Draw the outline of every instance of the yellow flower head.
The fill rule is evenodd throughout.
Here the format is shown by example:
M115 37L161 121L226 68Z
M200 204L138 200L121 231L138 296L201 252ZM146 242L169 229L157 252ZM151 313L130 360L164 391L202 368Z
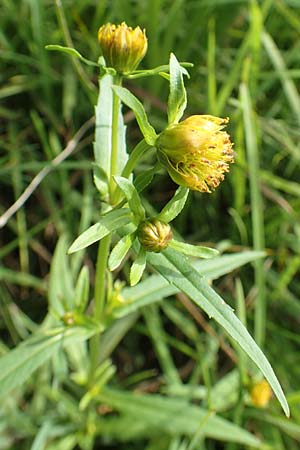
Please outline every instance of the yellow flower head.
M156 142L159 160L165 165L171 177L177 184L185 186L193 190L209 193L217 187L224 178L224 173L229 171L229 164L234 161L234 154L230 137L223 129L228 120L208 115L194 115L179 123L170 126L163 131L159 136Z
M259 407L263 408L267 406L272 396L272 392L269 384L266 380L262 380L254 385L251 390L250 394L253 405Z
M121 25L117 25L108 23L108 24L101 26L98 32L98 40L107 65L114 68L118 72L122 74L129 73L135 69L144 56L147 50L147 40L144 29L143 32L140 27L133 28L127 26L124 21Z
M160 221L156 219L152 219L141 223L138 230L138 238L140 242L146 251L154 252L158 253L167 247L169 242L172 238L172 231L170 225L164 222Z

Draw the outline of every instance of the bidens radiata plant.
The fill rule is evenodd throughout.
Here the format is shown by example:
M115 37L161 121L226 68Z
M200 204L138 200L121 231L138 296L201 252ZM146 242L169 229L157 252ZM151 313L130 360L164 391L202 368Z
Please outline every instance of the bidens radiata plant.
M146 53L148 45L145 29L128 27L124 22L120 25L108 24L99 27L98 38L102 55L97 62L89 61L72 48L50 45L47 49L62 51L97 69L99 74L99 94L95 112L95 127L93 176L102 207L98 214L98 220L79 235L69 247L65 235L59 240L52 263L49 285L49 309L51 318L42 334L28 340L32 352L42 353L46 342L52 347L46 354L49 359L57 350L56 344L62 341L64 346L72 349L72 358L78 362L76 370L68 376L68 385L78 400L78 411L89 439L79 448L92 449L96 438L109 424L109 418L101 417L101 426L97 424L99 411L118 412L125 419L139 423L139 417L129 409L132 402L139 402L136 394L112 387L116 369L109 356L137 318L138 313L144 308L178 292L182 292L223 327L228 335L240 346L259 369L261 378L267 379L251 391L252 403L262 405L269 401L272 389L287 416L289 409L281 387L267 359L234 312L218 294L203 275L208 274L212 278L228 272L228 266L234 268L262 256L253 252L221 257L216 249L192 245L176 238L176 230L172 229L172 221L183 211L190 189L208 195L219 186L234 159L233 146L224 128L229 120L208 115L195 115L182 119L188 101L183 79L188 76L189 63L180 63L172 53L168 64L147 70L137 68ZM136 96L122 85L123 80L133 80L152 76L162 77L169 89L167 109L167 127L163 130L155 130L148 119L144 106ZM156 173L164 168L178 187L173 196L159 213L149 209L143 199L142 192L152 181ZM209 423L208 436L212 436L212 430L218 434L219 424L227 430L227 439L258 448L260 440L247 431L235 438L233 425L201 408L194 433L201 422L204 436ZM76 280L71 277L70 258L76 267L76 254L92 245L98 246L95 268L94 284L90 283L88 266L79 267ZM143 139L127 153L122 103L133 111ZM23 382L45 360L41 358L12 380L6 380L11 389ZM156 154L156 162L140 176L135 176L135 167L149 151ZM158 397L143 395L140 400L147 402L150 397L159 403L158 411L169 400L166 395ZM25 346L15 350L15 357L21 361ZM123 277L118 277L123 264L130 267ZM149 265L157 274L148 276L144 271ZM213 258L209 271L202 258ZM249 366L249 375L254 372L253 365ZM89 346L81 346L83 341L87 341Z

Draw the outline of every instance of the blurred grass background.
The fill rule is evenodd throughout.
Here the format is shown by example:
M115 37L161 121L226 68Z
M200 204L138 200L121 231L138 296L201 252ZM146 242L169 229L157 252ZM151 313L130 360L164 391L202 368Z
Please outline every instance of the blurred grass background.
M141 65L148 69L167 62L171 50L179 60L194 62L190 78L186 83L189 101L187 114L211 114L230 117L229 131L235 144L236 163L220 188L212 195L192 193L185 211L176 221L177 230L190 242L215 243L221 251L233 252L251 248L266 251L266 258L219 280L216 288L232 306L246 307L248 328L263 348L285 389L292 411L292 420L284 419L275 400L263 411L242 402L243 388L235 386L236 397L223 408L223 416L263 437L272 449L298 449L300 437L300 354L299 349L300 295L300 195L299 174L300 152L300 0L267 0L261 1L197 0L110 1L78 0L2 0L0 12L1 101L0 216L17 199L35 175L60 153L83 123L91 119L97 92L97 72L62 54L44 50L47 43L73 46L88 59L97 60L99 52L96 36L99 26L108 21L146 27L150 50ZM47 282L52 254L59 236L65 231L72 239L97 217L98 201L91 174L93 130L91 126L73 154L48 175L22 208L12 217L1 231L0 268L1 353L23 340L44 319L47 309ZM175 373L191 384L198 379L210 389L235 367L242 368L243 356L234 349L220 328L194 310L189 314L177 298L178 313L174 308L174 299L163 306L147 312L118 348L114 357L118 370L117 382L131 388L143 382L148 390L158 391L162 374L170 369L163 356L165 349L174 359ZM47 384L47 372L40 373L41 388L33 403L26 396L8 416L6 409L0 415L0 449L75 448L68 443L40 446L33 438L48 416L40 403L47 406L51 418L57 400L43 397L43 379ZM167 83L161 78L150 78L127 84L144 103L151 121L159 132L166 124ZM101 441L95 448L190 450L194 448L236 450L242 446L205 441L196 447L162 437L124 445ZM171 197L175 187L166 175L158 175L144 198L158 209ZM129 149L141 137L131 114L127 113ZM189 364L199 365L198 377L189 378ZM93 248L84 259L92 270ZM139 172L153 162L149 159L139 167ZM157 348L158 342L164 342L164 350ZM230 360L224 348L234 353ZM43 410L43 420L36 414Z

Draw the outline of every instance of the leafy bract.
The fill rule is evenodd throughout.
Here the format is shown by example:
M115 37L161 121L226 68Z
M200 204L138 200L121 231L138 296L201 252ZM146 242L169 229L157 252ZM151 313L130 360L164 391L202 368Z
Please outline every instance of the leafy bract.
M130 91L125 88L118 86L114 86L113 89L117 95L118 95L122 102L132 109L136 117L137 122L144 137L146 142L150 145L154 145L157 138L157 135L154 129L150 124L147 118L146 113L142 104Z
M181 186L180 186L172 198L165 206L159 214L158 213L157 219L167 223L171 222L182 210L186 202L189 193L189 189L185 187Z
M169 66L170 64L170 92L168 100L168 121L169 125L178 123L183 114L186 107L187 102L186 91L184 86L183 77L183 70L180 65L173 53L171 52Z
M184 242L182 242L172 239L169 243L169 247L179 252L188 256L191 256L201 258L210 258L215 257L220 253L215 249L203 246L192 245Z
M68 253L73 253L79 250L83 249L96 242L100 240L111 232L131 222L131 218L129 209L123 208L125 209L118 209L110 211L103 216L102 217L99 222L93 225L81 234L73 243L69 249Z
M140 280L142 276L146 266L146 253L145 249L141 246L137 256L131 267L130 274L130 285L133 286L137 284Z
M44 47L47 48L45 49L52 51L58 51L69 55L75 57L79 59L86 64L90 66L99 67L99 65L93 61L87 59L80 54L76 49L59 45L54 44L50 44Z
M141 200L134 185L131 182L131 181L123 177L116 177L118 176L114 177L116 182L123 193L133 214L138 220L139 221L145 218L145 211L142 205Z

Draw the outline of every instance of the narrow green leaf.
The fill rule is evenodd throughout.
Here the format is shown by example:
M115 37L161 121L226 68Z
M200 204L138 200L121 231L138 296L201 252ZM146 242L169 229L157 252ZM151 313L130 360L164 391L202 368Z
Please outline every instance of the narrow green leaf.
M209 285L205 279L199 275L195 269L189 264L185 257L179 255L171 249L166 249L163 254L149 254L148 259L150 264L154 266L158 272L170 282L187 295L201 308L207 313L209 317L214 318L241 347L259 368L262 372L272 388L282 407L286 415L289 416L289 408L285 396L273 370L270 364L261 350L257 345L246 329L236 316L233 311Z
M250 187L251 209L253 244L254 250L264 250L265 246L264 213L263 197L260 188L260 156L261 152L258 146L257 135L257 128L249 87L243 82L240 88L240 95L244 121L247 157L247 161L249 169ZM254 333L257 343L262 346L264 344L266 331L266 276L262 261L256 261L254 266L255 268L255 283L257 291L255 306L255 320Z
M79 274L75 288L74 299L74 304L77 309L81 312L84 312L86 306L89 299L89 271L87 266L83 266Z
M58 51L69 55L75 57L79 59L86 64L90 66L99 67L99 65L93 61L87 59L80 54L76 49L59 45L50 44L45 46L46 50L54 51Z
M66 329L59 329L56 333L51 335L46 333L34 336L27 340L5 355L0 360L0 397L6 397L11 390L24 383L36 369L44 363L61 349L64 345L68 345L72 343L84 341L88 339L93 335L98 332L98 328L73 327Z
M115 317L123 317L134 312L147 305L162 300L162 299L175 294L180 290L176 286L172 285L160 275L152 275L134 287L126 288L122 291L122 295L125 301L125 304L114 312ZM191 263L191 264L200 274L208 279L216 279L231 272L241 266L264 256L264 253L260 252L249 251L247 252L243 252L232 255L223 255L214 259L208 260L198 260Z
M271 35L266 32L262 33L262 42L268 55L269 55L271 61L280 78L285 95L292 111L293 112L298 123L298 126L300 123L300 98L298 90L296 85L288 75L287 68L281 52L276 45L275 41L272 39Z
M168 247L172 248L178 252L179 252L188 256L192 256L200 258L211 258L215 257L220 253L215 249L203 246L192 245L172 239L169 243Z
M137 219L139 221L144 219L145 217L145 211L140 198L137 191L135 187L131 182L131 181L123 177L119 177L115 176L115 180L118 185L125 196L125 197L132 212Z
M69 258L67 257L68 243L67 235L62 235L58 241L52 260L49 281L49 287L48 291L49 305L52 311L60 318L66 310L71 310L73 307L74 289L72 276L69 264Z
M125 104L132 109L136 117L137 122L144 137L146 142L150 145L154 145L157 138L157 135L154 129L150 124L147 117L146 113L142 104L130 91L125 88L118 86L113 86L114 90L124 104Z
M131 267L130 274L130 285L133 286L137 284L140 280L142 276L145 269L146 263L146 252L142 246L141 245L138 255L136 259L133 263Z
M113 91L112 92L113 78L111 75L105 75L99 79L99 92L98 101L95 110L95 131L94 152L95 162L103 170L108 180L110 176L111 153L112 131L112 113ZM125 128L120 107L118 122L118 173L120 175L127 161L128 157L126 150L125 133Z
M123 209L118 209L110 211L101 218L99 222L93 225L81 234L73 243L69 249L67 253L73 253L79 250L83 249L96 242L100 240L111 232L131 222L130 211L125 208Z
M107 174L103 168L98 165L98 164L94 163L93 166L93 180L95 185L97 189L100 194L101 198L103 198L107 196L109 191L109 184Z
M168 123L169 125L178 123L183 114L187 104L186 91L184 86L183 77L183 72L181 67L174 54L171 52L169 66L170 64L170 92L168 100Z
M112 271L116 269L121 263L129 250L131 247L135 236L134 234L130 234L125 236L124 236L116 245L111 252L108 262L109 268Z
M155 166L154 167L140 174L135 178L134 183L135 187L138 192L142 192L152 181L154 176L157 172L159 167Z
M139 422L144 425L143 430L145 434L145 424L150 436L154 431L175 435L181 434L193 436L199 428L199 424L204 424L202 429L204 436L223 441L235 442L259 448L262 442L250 433L222 418L215 415L210 415L208 410L201 408L197 405L192 405L182 399L168 398L164 396L156 394L140 394L120 391L104 387L98 397L100 401L111 406L132 419L132 422Z
M189 189L185 187L181 186L176 190L176 191L174 195L170 201L169 201L158 215L157 217L158 219L167 223L171 222L175 217L177 217L182 210L186 202L189 193Z

